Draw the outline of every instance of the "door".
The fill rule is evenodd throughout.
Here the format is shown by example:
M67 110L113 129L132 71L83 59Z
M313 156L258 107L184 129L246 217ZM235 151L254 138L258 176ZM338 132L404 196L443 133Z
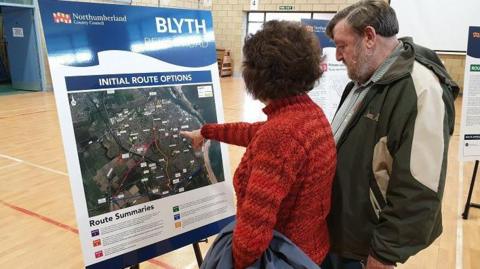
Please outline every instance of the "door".
M4 33L6 42L12 87L18 89L41 91L42 85L36 36L34 24L34 16L32 8L14 7L9 7L5 6L1 8L3 17Z

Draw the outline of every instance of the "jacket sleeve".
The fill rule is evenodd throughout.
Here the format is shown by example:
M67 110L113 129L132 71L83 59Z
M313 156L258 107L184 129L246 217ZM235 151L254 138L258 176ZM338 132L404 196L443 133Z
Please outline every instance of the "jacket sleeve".
M214 124L206 124L202 127L201 132L202 136L208 139L211 139L230 144L246 147L250 142L253 137L257 131L265 122L248 123L244 122L240 122L236 123Z
M442 98L442 91L437 89L417 90L417 97L409 109L404 106L405 110L398 109L392 120L395 124L388 133L386 142L388 150L391 154L391 168L388 186L385 191L385 205L379 215L379 220L373 232L370 254L383 261L391 263L404 262L411 256L430 245L442 233L441 216L441 203L445 182L448 152L449 134L449 116L445 111L445 104Z
M252 146L252 152L256 151L251 161L252 167L244 197L239 197L237 204L237 224L234 231L233 242L233 256L236 269L244 268L250 265L260 258L262 254L267 248L273 236L273 232L282 200L286 197L295 181L297 173L303 166L305 151L296 141L286 134L275 134L275 138L273 135L259 137Z

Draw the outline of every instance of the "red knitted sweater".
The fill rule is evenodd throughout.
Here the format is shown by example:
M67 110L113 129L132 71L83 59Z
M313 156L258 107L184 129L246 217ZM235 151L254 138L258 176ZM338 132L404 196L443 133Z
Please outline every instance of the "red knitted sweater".
M237 222L233 237L233 255L236 268L243 268L255 262L267 248L272 238L274 229L285 235L304 251L313 261L319 264L324 258L329 249L329 241L326 220L330 208L331 188L336 162L336 149L330 126L322 111L307 95L302 95L273 101L262 110L268 115L267 121L254 123L205 124L200 132L206 138L246 147L246 151L235 173L233 181L237 197Z

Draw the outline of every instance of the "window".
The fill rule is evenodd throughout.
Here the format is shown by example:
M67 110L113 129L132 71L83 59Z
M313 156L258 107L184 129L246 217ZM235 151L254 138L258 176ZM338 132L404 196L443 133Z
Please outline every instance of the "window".
M264 23L271 20L282 20L297 21L301 21L301 19L325 19L329 20L336 14L333 12L248 12L247 17L247 34L253 34L260 30L263 24Z
M264 21L276 20L280 20L297 21L301 21L301 19L311 19L312 14L310 13L296 13L278 12L270 12L266 13L266 20Z
M313 19L326 20L331 20L336 13L314 13L313 15Z
M252 12L248 13L248 19L247 34L253 34L257 32L257 31L261 29L261 27L265 21L265 13L263 12Z
M33 4L33 0L0 0L1 3L13 4L21 6L25 5L28 6L32 6Z

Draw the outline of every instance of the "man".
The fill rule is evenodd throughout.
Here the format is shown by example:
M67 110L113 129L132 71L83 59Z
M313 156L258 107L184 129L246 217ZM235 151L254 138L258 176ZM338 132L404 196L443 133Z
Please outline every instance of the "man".
M351 81L346 87L338 110L332 123L332 127L337 145L337 166L332 195L332 208L328 219L331 239L331 251L321 268L359 268L376 269L393 268L397 262L403 263L411 256L430 245L442 233L441 206L446 173L448 144L454 125L454 100L458 92L458 86L452 81L434 52L414 44L411 38L397 39L398 23L394 10L383 0L358 2L338 12L327 27L327 34L337 44L336 57L346 65Z

